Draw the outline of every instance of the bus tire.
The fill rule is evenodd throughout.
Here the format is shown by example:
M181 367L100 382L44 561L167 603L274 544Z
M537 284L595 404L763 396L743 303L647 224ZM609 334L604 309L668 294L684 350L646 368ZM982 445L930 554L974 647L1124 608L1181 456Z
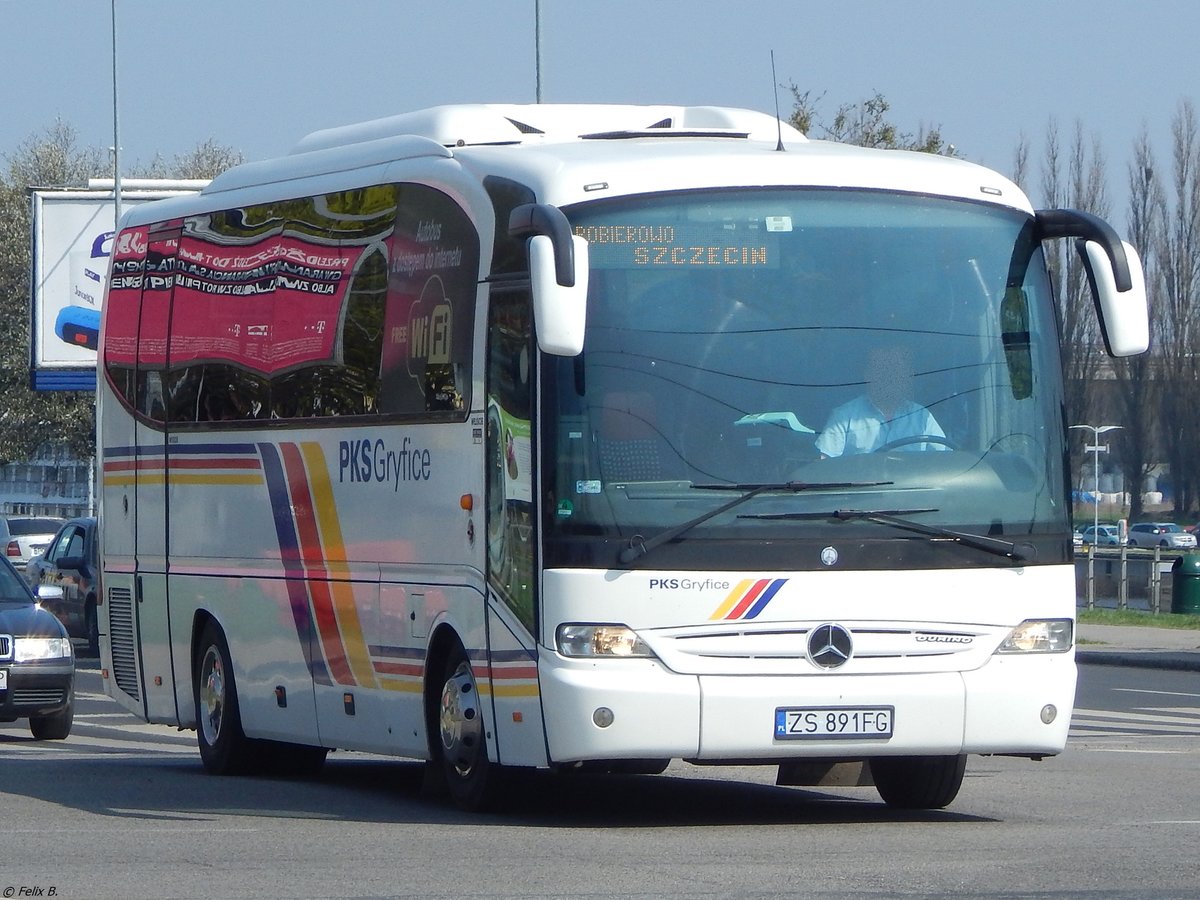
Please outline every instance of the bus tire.
M871 774L879 794L888 806L901 809L940 809L950 804L957 796L964 776L966 755L922 757L875 757L870 760Z
M447 789L454 803L463 810L475 812L493 808L497 803L502 775L499 765L491 762L488 757L483 705L469 660L461 646L455 646L446 656L436 718L436 733L435 748Z
M247 738L242 728L231 656L224 633L215 622L209 621L204 628L196 651L194 695L196 710L198 745L204 767L209 773L217 775L237 775L253 771L259 760L258 743Z

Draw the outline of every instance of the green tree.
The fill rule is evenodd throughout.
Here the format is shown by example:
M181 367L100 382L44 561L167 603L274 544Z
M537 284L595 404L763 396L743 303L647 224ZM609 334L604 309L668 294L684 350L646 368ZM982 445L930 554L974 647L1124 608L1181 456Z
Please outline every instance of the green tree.
M0 328L6 339L0 345L0 394L6 399L0 410L0 462L33 458L39 445L48 440L65 444L80 458L90 457L95 451L95 398L92 392L54 391L37 393L30 388L31 260L31 187L86 187L90 178L112 176L108 152L81 146L75 129L60 120L28 138L0 165ZM137 174L147 177L210 178L241 160L240 154L209 141L167 163L157 158Z
M211 139L198 145L192 150L183 154L178 154L169 161L163 160L161 156L157 156L146 166L134 165L132 172L133 177L184 179L211 179L225 170L242 163L244 159L241 153L229 147L217 143Z
M838 107L831 120L824 119L819 108L825 94L815 97L792 82L788 86L794 98L794 108L788 122L808 136L874 148L912 150L956 157L957 151L954 145L946 143L939 127L928 129L922 124L916 133L902 131L886 118L891 108L885 97L878 92L864 100L854 103L844 103Z
M103 160L98 150L80 147L75 130L60 120L45 130L26 139L6 162L0 177L0 326L6 339L0 343L0 393L6 399L0 411L0 462L31 458L38 445L47 440L64 442L78 455L85 458L94 452L94 396L89 392L35 392L30 389L31 208L29 190L32 186L85 186L88 178L101 172Z

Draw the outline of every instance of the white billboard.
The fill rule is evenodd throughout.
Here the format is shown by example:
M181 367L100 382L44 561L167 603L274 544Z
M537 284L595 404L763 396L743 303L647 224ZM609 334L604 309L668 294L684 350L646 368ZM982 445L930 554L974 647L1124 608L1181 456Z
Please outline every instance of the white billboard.
M115 200L113 190L73 189L36 189L32 191L32 277L31 386L36 390L94 390L101 303L108 274L109 258L115 227ZM193 187L180 190L180 182L161 182L174 188L122 190L122 207L178 195Z

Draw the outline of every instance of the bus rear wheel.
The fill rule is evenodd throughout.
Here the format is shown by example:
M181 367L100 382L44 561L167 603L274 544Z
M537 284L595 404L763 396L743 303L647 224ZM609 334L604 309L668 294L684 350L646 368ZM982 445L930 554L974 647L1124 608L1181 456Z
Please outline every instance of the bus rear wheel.
M877 757L870 760L871 775L881 797L888 806L903 809L940 809L950 804L955 798L961 786L965 771L966 755L923 757Z
M219 775L245 774L256 767L259 757L257 742L247 738L242 728L231 656L223 631L211 620L204 626L196 653L194 669L195 677L194 694L196 709L198 744L202 762L209 773Z
M450 795L457 806L468 811L479 811L491 808L496 804L501 776L500 767L488 759L483 706L469 660L461 648L457 647L447 656L437 714L438 750L443 776Z

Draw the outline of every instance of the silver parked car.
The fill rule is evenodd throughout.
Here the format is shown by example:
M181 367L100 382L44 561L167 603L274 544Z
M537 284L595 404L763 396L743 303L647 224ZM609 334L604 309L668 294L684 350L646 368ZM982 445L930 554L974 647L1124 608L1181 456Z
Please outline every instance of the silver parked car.
M1082 544L1097 545L1119 545L1121 541L1119 528L1115 525L1102 524L1098 526L1088 526L1081 532Z
M1129 546L1148 547L1157 546L1172 549L1194 549L1197 545L1196 536L1186 531L1180 526L1174 523L1137 523L1130 526L1128 532L1128 542Z
M63 518L47 516L8 515L0 517L0 546L4 546L4 554L7 559L18 571L22 571L30 558L43 553L58 530L66 522Z

